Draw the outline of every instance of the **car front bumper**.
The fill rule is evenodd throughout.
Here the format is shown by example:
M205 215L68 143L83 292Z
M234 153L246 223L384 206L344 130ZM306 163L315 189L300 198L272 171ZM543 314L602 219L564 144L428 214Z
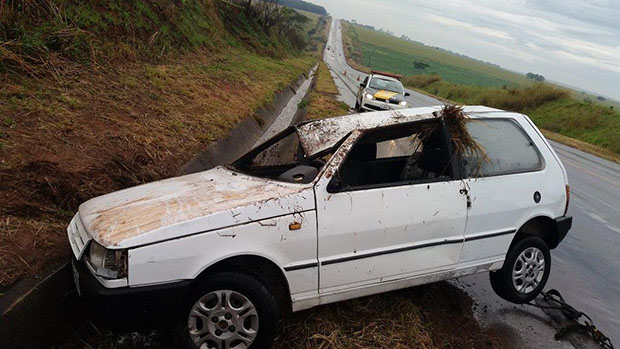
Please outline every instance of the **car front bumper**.
M394 110L399 109L404 109L408 107L408 105L402 106L402 105L379 101L377 100L371 100L363 97L362 101L361 106L363 110L370 111Z
M165 311L178 305L180 299L185 299L192 286L192 280L185 280L166 284L137 287L124 286L126 287L108 288L101 284L86 265L84 259L79 261L72 257L72 267L74 283L79 295L88 302L107 315L114 315L120 313L130 314L137 313Z

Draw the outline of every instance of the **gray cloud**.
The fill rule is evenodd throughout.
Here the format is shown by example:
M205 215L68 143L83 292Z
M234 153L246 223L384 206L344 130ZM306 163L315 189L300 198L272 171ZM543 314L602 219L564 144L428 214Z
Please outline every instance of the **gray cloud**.
M445 0L440 2L432 0L336 0L312 0L324 6L336 17L357 20L364 23L388 29L398 34L405 34L414 39L430 45L442 47L480 59L499 64L508 69L523 72L533 71L544 75L550 79L620 100L620 15L620 2L608 0L590 0L586 2L573 0Z

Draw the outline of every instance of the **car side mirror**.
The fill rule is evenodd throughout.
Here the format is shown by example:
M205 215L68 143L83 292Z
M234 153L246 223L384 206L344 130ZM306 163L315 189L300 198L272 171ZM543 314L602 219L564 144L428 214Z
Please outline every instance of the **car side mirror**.
M405 92L405 95L406 97L412 95L408 92Z
M359 87L360 86L361 87L365 87L365 84L364 83L360 83Z

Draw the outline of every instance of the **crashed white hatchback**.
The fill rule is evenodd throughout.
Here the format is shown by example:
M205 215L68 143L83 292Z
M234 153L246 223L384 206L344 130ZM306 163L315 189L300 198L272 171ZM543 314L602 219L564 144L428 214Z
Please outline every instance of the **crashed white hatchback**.
M187 343L204 348L267 347L272 343L281 313L474 273L491 271L491 285L501 297L513 302L528 302L542 290L550 273L550 249L557 247L571 226L572 219L566 216L569 190L565 169L547 141L526 116L484 107L466 107L467 129L487 153L485 161L456 152L443 118L437 116L439 106L345 116L309 122L292 127L248 153L232 165L126 189L95 198L81 205L68 229L77 286L81 293L112 299L133 296L132 307L151 293L180 301ZM422 138L418 136L432 125L432 135Z

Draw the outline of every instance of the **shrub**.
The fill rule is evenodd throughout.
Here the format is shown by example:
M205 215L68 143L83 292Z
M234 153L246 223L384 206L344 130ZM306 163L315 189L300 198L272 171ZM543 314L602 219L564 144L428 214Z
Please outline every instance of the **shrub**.
M418 88L423 88L429 85L441 80L441 77L438 75L416 75L404 77L402 81L404 85L410 86Z

